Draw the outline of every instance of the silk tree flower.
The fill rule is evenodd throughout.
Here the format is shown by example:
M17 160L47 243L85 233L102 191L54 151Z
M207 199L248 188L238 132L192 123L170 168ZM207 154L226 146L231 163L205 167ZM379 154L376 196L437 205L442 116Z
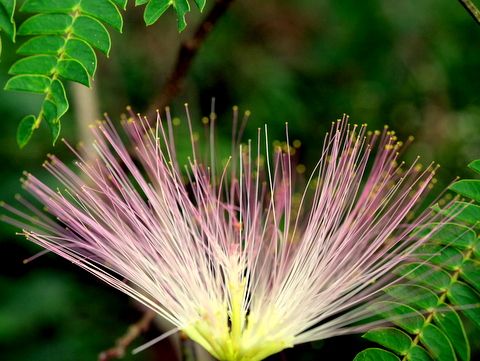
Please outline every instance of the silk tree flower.
M366 126L351 125L346 117L332 124L316 166L301 190L288 145L263 154L261 150L268 139L259 133L258 145L251 142L233 147L232 157L220 156L213 150L209 162L199 158L198 146L189 120L192 148L192 158L178 160L170 117L165 123L159 116L156 126L150 127L147 121L131 113L122 123L129 140L127 146L109 119L92 126L95 137L95 152L88 161L78 154L78 175L52 154L44 165L66 188L53 190L29 173L23 181L25 188L45 206L44 210L38 209L24 199L19 200L29 209L28 214L6 205L7 210L17 216L6 216L7 221L21 226L28 239L76 264L155 311L185 333L220 361L257 361L298 344L364 330L370 326L359 322L372 315L366 306L382 297L381 287L391 283L391 271L410 256L426 239L412 237L412 231L434 216L427 212L409 222L411 212L430 187L436 169L432 165L423 170L416 164L406 168L397 159L403 147L390 130L368 132ZM217 166L221 159L227 165Z

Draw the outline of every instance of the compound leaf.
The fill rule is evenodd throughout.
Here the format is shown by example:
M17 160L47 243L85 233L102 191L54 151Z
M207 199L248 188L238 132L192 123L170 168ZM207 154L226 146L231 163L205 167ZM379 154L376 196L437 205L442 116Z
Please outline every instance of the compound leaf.
M412 347L407 355L407 360L410 361L435 361L424 349L417 345L413 346L415 347Z
M480 262L472 260L466 260L463 264L460 270L461 277L470 284L478 290L476 291L480 291Z
M433 292L426 288L421 286L409 284L402 284L389 287L383 290L391 296L399 300L407 303L415 307L419 310L424 311L429 311L434 310L439 302L438 298Z

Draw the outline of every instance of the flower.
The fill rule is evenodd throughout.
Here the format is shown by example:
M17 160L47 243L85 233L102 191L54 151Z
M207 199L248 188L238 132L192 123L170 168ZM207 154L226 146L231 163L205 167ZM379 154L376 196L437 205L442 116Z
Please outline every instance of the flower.
M381 298L380 289L392 280L388 275L426 240L411 235L413 230L431 217L429 212L408 223L409 214L429 188L435 169L432 165L423 171L415 164L406 169L397 159L403 146L390 130L368 132L367 127L350 124L347 117L332 124L331 132L327 134L320 159L300 194L295 185L296 174L291 159L291 148L288 144L262 156L260 136L256 146L250 142L237 148L220 171L215 162L216 152L212 150L210 163L199 160L190 122L192 154L183 170L179 165L170 117L165 125L160 116L155 127L130 112L130 117L122 122L132 149L125 145L109 119L93 126L95 154L88 161L78 154L79 176L53 155L44 165L64 186L66 190L53 190L29 173L23 181L25 188L46 206L45 211L38 210L25 200L20 201L37 215L32 217L7 205L9 211L34 223L33 227L7 217L7 221L21 225L28 239L71 261L150 308L182 330L220 361L257 361L297 344L364 330L369 326L354 324L372 315L365 305Z

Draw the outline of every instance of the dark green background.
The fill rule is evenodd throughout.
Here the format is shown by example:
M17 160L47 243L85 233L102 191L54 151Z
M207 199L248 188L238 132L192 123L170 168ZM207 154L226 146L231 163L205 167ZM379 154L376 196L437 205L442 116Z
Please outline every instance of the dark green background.
M437 194L457 176L473 177L465 165L480 157L480 28L456 0L236 0L228 13L218 23L196 58L185 84L185 89L172 104L173 114L185 121L183 103L188 102L197 128L201 129L201 117L209 114L211 96L216 98L220 144L228 144L231 125L231 106L238 105L241 111L250 110L252 114L246 133L251 136L258 127L268 123L270 138L284 140L285 122L289 122L290 138L301 140L300 160L310 167L319 159L324 135L333 121L347 113L354 123L367 123L371 129L381 129L385 123L397 132L400 140L414 134L416 140L403 157L409 162L421 154L423 165L435 160L442 165L438 173ZM37 247L14 235L14 227L0 224L0 360L57 361L95 360L98 353L110 346L141 313L126 296L106 286L92 276L56 256L46 255L26 265L21 261L39 251ZM124 35L116 34L112 28L113 44L110 60L98 53L99 67L95 84L99 91L100 112L108 112L115 121L129 104L137 111L145 111L158 94L174 62L180 42L190 36L201 18L195 9L187 17L188 27L181 35L176 32L175 16L171 10L153 26L144 28L142 10L129 5L125 18ZM1 176L0 199L13 203L14 195L20 191L19 179L23 170L28 170L43 179L49 179L41 165L47 153L52 152L68 162L73 158L61 142L52 148L48 127L42 126L24 149L19 150L15 143L16 126L23 116L38 113L42 99L28 94L0 91L0 146ZM287 360L315 360L322 359L351 360L361 349L374 345L355 337L337 338L313 345L302 345L285 353ZM4 51L0 65L0 86L8 80L7 69L18 58L14 53L15 47L3 36ZM91 105L76 103L64 118L62 136L74 145L78 140L73 110ZM165 353L158 346L136 356L127 355L125 360L161 360ZM159 335L154 330L134 344L139 344ZM279 355L271 360L283 360Z

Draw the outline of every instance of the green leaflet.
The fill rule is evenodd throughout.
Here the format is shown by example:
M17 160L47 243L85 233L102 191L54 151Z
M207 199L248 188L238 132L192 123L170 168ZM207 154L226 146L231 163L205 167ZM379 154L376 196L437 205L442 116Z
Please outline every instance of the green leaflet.
M79 4L81 0L27 0L20 9L20 11L25 12L59 12L68 13L72 12L76 9Z
M11 41L15 41L16 29L15 23L13 17L15 1L10 0L0 0L0 29L9 37Z
M469 260L465 261L460 270L461 277L470 284L478 290L476 291L480 291L480 262L472 260Z
M82 0L80 8L82 14L91 16L113 27L116 31L122 32L123 24L123 19L117 7L113 3L108 0Z
M379 344L393 351L397 354L402 355L406 355L408 351L412 345L412 341L410 337L405 333L395 328L389 327L379 328L371 330L366 333L362 337Z
M73 34L77 37L86 41L90 45L95 47L101 51L108 56L111 46L111 41L110 36L104 25L97 20L89 16L80 16L75 19L73 26Z
M29 18L22 24L18 30L18 35L29 35L52 34L56 34L61 35L66 33L68 29L72 26L73 21L73 17L71 15L62 13L46 13L33 16Z
M56 140L57 140L60 133L61 125L58 119L57 112L57 108L53 101L47 99L47 100L44 101L43 107L42 109L44 118L48 124L51 130L53 139L53 144L55 144Z
M470 247L474 244L476 237L475 232L468 227L462 225L451 223L445 224L438 228L439 223L432 223L414 232L414 235L420 237L424 237L428 235L430 241L439 243L445 245L451 245L462 249L466 249ZM454 208L458 212L459 208Z
M434 311L433 317L436 324L445 334L451 342L458 356L461 361L468 361L470 358L470 349L468 340L461 320L457 313L449 306L443 303L438 306L438 310Z
M42 36L38 36L31 39L22 45L17 51L18 54L25 55L34 55L39 54L54 55L58 55L61 50L65 45L66 39L63 37L55 35L44 35Z
M64 78L70 80L80 83L90 88L90 82L87 70L85 68L79 61L72 59L62 60L58 62L58 66L57 70L59 75Z
M446 291L451 282L451 276L445 271L439 267L433 265L427 264L423 264L414 262L400 266L393 272L399 275L404 276L409 279L414 280L427 286L431 287L433 290L441 292Z
M156 22L161 15L172 5L178 17L178 29L180 33L186 26L185 17L186 13L190 11L190 6L188 0L136 0L135 3L136 6L148 3L145 9L144 16L144 20L147 26L152 24ZM203 11L206 1L204 0L195 0L195 4L200 11Z
M407 360L410 361L434 361L434 360L424 349L417 345L415 345L409 352L407 355Z
M425 318L417 311L411 307L396 302L382 301L374 304L368 307L370 310L388 320L412 334L418 334L424 326Z
M457 360L451 343L444 333L437 327L431 324L427 324L423 329L419 336L422 343L426 348L432 354L436 360L441 361L455 361Z
M20 148L22 148L27 144L30 139L33 132L36 127L36 120L34 116L30 115L21 120L17 129L17 144L18 142Z
M356 356L354 360L352 361L400 361L400 360L397 356L390 352L381 349L375 348L371 348L364 350L358 354Z
M24 91L38 93L45 93L49 88L51 81L49 77L41 75L17 75L10 79L5 86L5 90L9 90Z
M57 119L61 118L65 113L68 110L69 106L64 87L60 80L56 79L52 81L50 88L51 96L56 106L56 113Z
M475 225L480 218L480 206L474 204L470 204L465 202L461 202L457 201L449 209L443 210L438 207L434 207L435 210L446 215L451 216L455 219L459 221L464 222L470 225Z
M480 173L480 159L474 161L468 165L470 168L478 173Z
M438 297L433 292L426 288L421 286L411 284L407 285L402 284L389 287L383 290L391 296L399 300L409 304L416 308L418 310L425 311L431 311L436 308L439 301Z
M452 303L457 306L463 306L462 311L476 326L480 328L480 295L473 289L465 283L458 281L453 282L448 291L448 296Z
M85 68L90 76L93 78L96 70L97 64L97 58L93 50L85 41L77 39L69 39L65 46L65 54L71 59L79 61Z
M20 60L13 64L9 71L9 74L15 74L13 75L24 74L28 74L49 75L53 74L57 66L58 61L56 57L48 55L35 55Z
M418 248L419 249L415 252L420 255L416 256L422 260L428 260L429 262L442 267L448 270L455 270L459 269L462 264L464 260L464 254L457 249L453 247L447 247L443 245L431 244L426 244Z
M119 6L124 10L126 9L127 1L128 0L110 0L114 3Z
M469 197L478 202L480 201L480 180L461 180L457 182L448 187L450 189L462 195Z

